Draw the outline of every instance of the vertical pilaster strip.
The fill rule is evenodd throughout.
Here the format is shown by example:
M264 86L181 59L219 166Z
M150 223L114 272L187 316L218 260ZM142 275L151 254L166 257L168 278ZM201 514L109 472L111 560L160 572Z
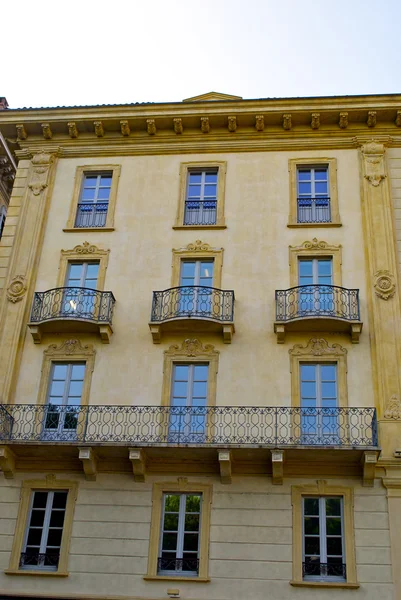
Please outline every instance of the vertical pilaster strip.
M37 270L41 253L56 164L56 154L42 152L33 155L30 162L28 175L21 203L20 212L10 257L9 266L1 301L0 312L0 398L3 403L12 402L14 390L26 333L26 324L28 319L36 282Z
M384 417L386 406L394 396L400 399L401 387L401 314L399 298L399 288L395 237L393 225L390 186L386 165L385 148L382 143L373 140L361 146L361 172L362 210L365 244L365 253L368 284L368 301L370 320L372 362L376 404L380 422L380 442L383 447L383 456L389 456L394 451L391 432L387 432Z

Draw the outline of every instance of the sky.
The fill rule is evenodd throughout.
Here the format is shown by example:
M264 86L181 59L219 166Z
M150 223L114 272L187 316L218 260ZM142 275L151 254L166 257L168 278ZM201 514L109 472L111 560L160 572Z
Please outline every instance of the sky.
M3 60L0 75L0 95L7 98L10 108L151 102L171 102L212 91L252 98L401 93L401 0L78 0L35 0L7 0L0 5L0 36Z

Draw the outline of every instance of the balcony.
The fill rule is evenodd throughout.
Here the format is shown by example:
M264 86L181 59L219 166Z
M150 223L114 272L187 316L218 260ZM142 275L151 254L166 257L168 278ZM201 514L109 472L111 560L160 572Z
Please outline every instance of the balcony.
M352 342L358 344L363 325L360 319L359 296L359 290L327 285L307 285L294 287L286 290L276 290L276 320L274 324L274 330L277 336L277 343L284 343L286 332L312 332L316 331L333 332L350 332Z
M108 202L98 202L96 203L90 202L78 203L76 217L74 227L77 228L102 228L106 226L107 215L109 206Z
M153 292L153 297L151 317L149 325L154 343L160 343L163 333L172 333L217 332L222 334L224 343L231 343L234 330L234 294L232 290L226 291L211 287L197 286L182 286Z
M82 461L87 478L96 477L96 471L115 469L127 470L130 460L135 480L144 481L145 472L184 472L193 465L202 465L202 473L219 473L224 484L231 482L231 473L264 473L273 477L273 483L281 484L284 472L301 474L312 466L318 475L328 471L355 477L362 472L367 485L371 484L379 450L376 412L375 408L319 408L224 406L205 407L129 406L91 405L86 407L70 406L16 404L0 406L0 465L7 477L15 468L15 464L38 458L46 458L49 469L67 468L76 469Z
M95 332L99 334L103 343L109 343L112 332L112 317L115 303L115 299L112 292L94 290L89 288L73 287L63 287L35 293L30 320L28 326L35 343L41 343L42 333L85 332Z
M331 214L331 205L329 197L317 197L313 198L309 197L302 197L297 199L297 223L308 223L312 224L319 223L330 223L332 219Z
M204 201L198 200L187 200L185 204L184 221L184 225L198 226L199 225L216 225L217 205L217 200L208 200Z

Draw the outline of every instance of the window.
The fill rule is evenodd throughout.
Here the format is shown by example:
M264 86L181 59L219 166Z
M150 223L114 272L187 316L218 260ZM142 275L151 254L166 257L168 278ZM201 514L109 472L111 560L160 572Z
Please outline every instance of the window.
M341 245L333 245L321 240L315 238L304 242L298 246L289 246L290 262L290 285L294 287L302 285L329 285L342 286L342 274L341 270L342 262L342 249Z
M68 576L68 554L72 528L74 510L78 487L77 482L58 479L48 475L44 480L30 480L22 482L20 503L9 567L5 572L12 575L22 574L64 576Z
M160 546L158 561L158 573L168 575L182 575L197 576L199 568L200 523L202 494L192 494L164 493L161 529Z
M328 167L323 166L319 167L297 167L297 219L298 223L322 223L331 222L331 212L329 192Z
M119 165L99 165L95 166L90 166L78 167L77 169L73 194L69 217L65 231L94 229L113 230L114 226L114 215L118 183L121 169Z
M1 239L3 232L5 224L6 218L6 208L3 206L1 206L0 209L0 239Z
M325 579L342 581L346 580L346 571L343 532L343 509L341 497L303 497L303 579L316 579L320 580Z
M85 362L75 362L73 363L63 362L52 363L48 392L46 411L46 416L44 426L44 437L59 440L67 440L76 438L78 425L82 420L82 413L79 408L81 403L85 374Z
M298 283L299 285L297 297L298 307L298 314L303 317L309 313L320 315L325 314L332 315L335 311L335 303L337 299L333 285L333 267L331 258L301 258L298 264Z
M225 228L224 215L224 199L226 162L201 162L199 163L182 163L180 177L180 192L179 203L176 221L174 228Z
M187 180L187 190L185 203L184 220L184 225L215 225L217 214L217 191L218 169L191 170L188 171Z
M290 211L288 227L341 226L338 204L337 179L337 169L336 158L289 159L290 184Z
M68 492L63 490L57 491L48 491L38 490L32 492L27 528L26 530L20 564L21 569L32 569L57 570L59 561Z
M105 227L110 196L112 179L112 173L107 172L98 174L85 174L83 178L82 188L79 202L77 208L75 223L75 227L79 228L88 227Z
M76 316L80 318L94 318L96 310L99 308L99 295L90 290L96 290L100 265L98 260L91 262L69 262L68 264L65 287L70 289L64 289L63 300L63 304L61 312L62 316Z
M290 583L295 586L357 588L355 553L353 506L353 487L330 485L325 480L319 480L312 484L292 486L293 530L293 579Z
M209 581L208 572L209 539L210 533L210 511L212 488L210 484L190 482L185 478L178 478L177 482L165 482L155 483L153 487L152 511L148 565L148 573L144 579L193 579L197 581Z
M213 285L214 259L206 259L204 260L181 260L181 267L180 280L179 301L178 306L179 310L179 314L185 314L206 316L211 315L212 311L219 315L221 311L220 303L216 304L214 301L213 291L212 289Z
M301 438L303 444L327 444L340 443L337 382L337 363L329 363L315 364L311 363L300 363L301 401Z
M190 364L180 363L173 365L173 376L170 407L171 405L169 428L169 441L176 443L201 443L204 439L206 432L207 403L208 389L208 375L209 367L208 363L200 363Z

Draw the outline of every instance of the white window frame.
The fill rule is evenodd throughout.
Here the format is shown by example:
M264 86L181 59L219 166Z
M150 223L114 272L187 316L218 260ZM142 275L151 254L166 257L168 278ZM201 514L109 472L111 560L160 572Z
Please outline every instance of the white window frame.
M33 528L42 530L41 541L39 548L39 554L46 554L47 542L49 533L51 516L53 511L62 512L64 513L63 527L52 527L52 529L61 529L64 533L64 527L69 491L67 490L41 490L32 490L30 500L28 515L22 548L22 553L26 553L27 544L29 532L31 528L30 523L32 515L34 498L36 492L43 493L47 493L47 497L43 527L35 527ZM65 507L62 509L52 508L55 493L59 493L63 491L66 495L66 500ZM43 564L38 565L25 565L21 566L21 570L34 570L57 571L59 565L47 566ZM60 557L62 542L63 532L60 540L60 546L55 547Z
M71 266L76 265L81 265L83 266L80 279L80 285L76 287L87 287L83 285L85 283L88 265L96 264L98 267L98 271L96 283L96 288L92 288L97 290L98 278L99 280L100 261L69 261L68 263L66 275L65 287L71 287L67 285L70 277Z
M326 286L333 285L333 261L332 257L307 257L303 258L298 258L298 285L300 285L300 278L301 274L300 265L302 263L308 262L312 262L312 273L313 281L312 285L319 285ZM329 262L331 267L331 284L318 284L318 267L319 261Z
M301 165L297 166L296 173L297 207L297 213L299 209L298 206L300 200L311 200L311 223L330 223L332 220L332 211L330 193L330 178L329 165L322 164L322 165L317 164L315 165ZM326 170L326 179L325 179L327 190L326 194L318 193L315 191L316 185L316 181L315 174L316 170ZM311 190L310 194L300 192L300 181L299 176L300 172L310 172L310 182ZM322 199L327 198L327 207L324 208L328 211L328 219L327 219L321 221L317 219L317 213L316 200ZM305 221L297 219L299 223L306 223L310 221ZM323 179L318 182L322 183Z
M197 168L188 168L184 205L184 225L191 225L191 223L186 223L186 217L187 203L192 202L199 202L199 208L197 222L195 225L217 225L217 219L218 188L219 172L219 167L205 167ZM199 184L201 188L199 198L193 198L189 197L190 185L190 176L195 173L201 173L201 183ZM205 196L205 187L207 190L206 181L206 173L212 173L216 174L216 192L215 196ZM214 210L214 223L203 223L203 217L204 213ZM215 209L208 208L206 210L203 203L208 202L215 202Z
M335 380L336 402L337 408L339 403L338 392L338 366L336 362L313 363L309 362L304 363L300 362L300 373L301 393L301 397L300 399L302 407L302 366L314 367L316 375L316 408L324 408L322 405L322 390L321 367L324 366L335 366L335 370L336 376Z
M165 498L169 495L175 495L180 496L180 503L178 517L176 560L182 559L184 551L183 549L185 528L186 504L186 500L187 496L200 496L199 520L198 537L198 549L196 555L197 560L200 561L200 543L202 527L201 518L202 520L202 510L203 494L194 492L164 492L162 496L162 513L160 530L159 551L158 555L160 558L162 554L164 529L165 507ZM191 577L198 576L198 572L192 571L185 571L177 569L175 570L158 570L158 575L178 576Z
M79 200L79 204L109 204L111 192L113 181L113 173L110 171L105 171L103 172L85 172L82 179L82 183ZM85 182L87 178L93 178L96 177L96 185L90 187L95 187L95 194L94 199L86 200L82 198L85 187ZM107 199L98 199L99 189L101 188L108 188L110 192ZM106 176L109 176L111 180L110 186L100 186L101 178Z
M77 429L72 428L64 429L65 420L69 412L67 408L71 408L70 414L74 413L73 407L78 408L82 406L82 399L84 390L86 371L87 366L85 361L56 361L51 364L50 376L48 384L48 388L46 398L46 413L44 417L43 431L44 437L49 436L50 438L54 435L62 435L64 440L65 437L75 439ZM54 370L57 365L67 365L67 374L64 383L64 387L61 405L52 405L54 410L49 410L50 404L51 390L54 379ZM79 404L73 405L68 405L68 399L71 381L72 369L76 365L84 365L84 372L82 382L81 394ZM53 428L46 427L47 417L53 412L59 416L58 426ZM79 411L77 411L77 428L79 425Z
M194 374L195 367L200 366L206 366L208 370L207 377L206 392L206 396L205 398L207 407L208 392L209 378L209 363L205 362L197 362L193 363L189 362L178 362L173 364L173 371L171 393L171 401L174 396L174 390L176 367L188 367L188 382L186 400L185 407L193 407L193 396Z
M341 496L321 496L317 497L306 495L302 497L302 560L305 564L305 500L311 498L319 500L319 536L314 536L307 534L308 537L319 537L320 559L320 564L327 564L327 550L326 511L326 500L334 498L340 500L341 535L342 555L341 553L342 563L340 564L346 565L345 544L344 521L344 498ZM330 581L346 581L346 577L322 575L318 576L310 575L304 576L305 581L321 581L325 580ZM339 536L329 536L332 537L341 537Z

